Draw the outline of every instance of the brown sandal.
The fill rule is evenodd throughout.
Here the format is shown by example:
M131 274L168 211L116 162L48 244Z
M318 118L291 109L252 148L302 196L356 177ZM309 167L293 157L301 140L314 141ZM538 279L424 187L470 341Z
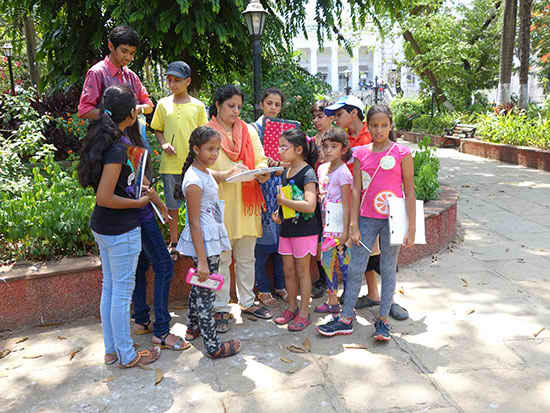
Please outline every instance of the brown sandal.
M138 351L136 357L132 361L125 365L119 364L119 368L132 368L138 365L142 365L142 366L150 364L156 361L160 356L160 350L157 346L147 350Z
M259 292L257 295L258 299L263 305L270 306L276 306L278 303L276 299L268 292Z
M108 353L104 355L104 363L107 365L111 365L117 362L118 361L118 357L117 353Z
M219 349L214 353L206 353L210 358L215 359L227 357L235 355L240 351L240 340L231 340L222 343Z
M198 328L194 330L188 328L185 335L185 340L190 341L194 340L195 339L200 336L200 329Z
M283 300L284 302L288 302L288 293L286 289L284 288L282 289L275 289L273 295L277 296Z

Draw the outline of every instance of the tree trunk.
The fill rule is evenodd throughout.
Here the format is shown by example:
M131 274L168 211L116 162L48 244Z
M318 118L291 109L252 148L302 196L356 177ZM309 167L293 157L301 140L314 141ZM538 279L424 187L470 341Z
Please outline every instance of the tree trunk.
M451 111L454 110L452 103L448 101L442 90L441 90L439 86L436 78L432 71L428 69L426 69L419 73L421 77L428 80L434 91L438 103L442 104ZM424 54L423 53L418 43L411 32L407 30L403 32L403 36L410 44L415 54L418 55Z
M23 16L24 29L27 53L29 64L29 69L30 75L34 85L38 87L40 80L40 70L36 62L36 33L34 23L30 11Z
M511 103L510 89L513 64L513 55L516 30L517 6L517 0L505 0L503 16L502 34L501 38L500 57L500 72L497 99L497 105L506 105Z
M519 104L520 108L525 109L527 108L529 102L528 83L529 68L530 46L530 37L531 15L532 0L520 0L520 9L519 13L520 15L519 46L520 70L519 76L520 80L520 89Z

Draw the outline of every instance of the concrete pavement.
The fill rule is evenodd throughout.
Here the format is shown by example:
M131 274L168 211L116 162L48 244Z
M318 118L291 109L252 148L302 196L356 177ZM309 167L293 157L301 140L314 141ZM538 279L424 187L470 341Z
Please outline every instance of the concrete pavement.
M225 337L243 339L242 352L236 357L213 361L202 355L203 343L197 340L192 349L178 353L165 350L150 370L137 369L123 370L102 365L103 343L98 319L87 319L61 325L0 333L0 350L9 349L14 351L0 361L0 410L8 412L278 412L435 412L550 412L550 174L463 154L451 149L438 150L442 166L441 181L459 191L459 239L437 255L400 269L395 300L409 310L411 318L404 322L392 322L393 340L386 344L374 344L371 337L376 308L359 310L354 335L329 339L319 337L311 326L303 333L291 333L271 322L249 320L234 307L235 325ZM173 304L174 331L183 334L185 330L185 309ZM305 338L310 339L311 353L293 353L286 348L292 344L303 347ZM150 341L150 336L137 336L134 341L143 347ZM155 386L156 367L163 372L163 380Z

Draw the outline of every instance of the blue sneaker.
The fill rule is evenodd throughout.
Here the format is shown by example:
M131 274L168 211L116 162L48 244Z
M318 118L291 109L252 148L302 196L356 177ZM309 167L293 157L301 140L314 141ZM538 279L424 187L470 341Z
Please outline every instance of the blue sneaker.
M388 321L381 320L377 320L375 323L375 331L374 336L375 340L380 341L388 341L391 339L390 330L390 325L386 322Z
M353 332L353 320L348 323L344 322L340 317L336 317L327 323L323 325L317 326L317 332L322 335L330 337L338 335L351 335Z

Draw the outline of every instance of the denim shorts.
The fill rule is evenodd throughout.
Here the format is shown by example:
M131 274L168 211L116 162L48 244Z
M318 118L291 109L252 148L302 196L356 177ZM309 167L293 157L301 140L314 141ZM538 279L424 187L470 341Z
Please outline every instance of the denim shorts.
M164 185L165 203L169 210L179 210L181 203L181 201L174 198L174 190L177 185L181 187L182 183L182 179L181 174L160 174Z

